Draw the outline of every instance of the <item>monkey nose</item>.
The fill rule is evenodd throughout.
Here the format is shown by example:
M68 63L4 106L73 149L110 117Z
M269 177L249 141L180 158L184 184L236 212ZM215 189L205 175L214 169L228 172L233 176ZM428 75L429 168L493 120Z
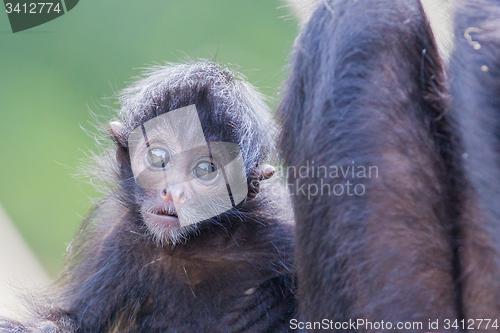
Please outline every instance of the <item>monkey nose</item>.
M166 189L162 189L161 193L160 194L161 199L165 201L170 201L171 199L171 195L170 191Z
M186 198L186 196L183 187L179 186L176 186L176 187L172 189L166 188L161 191L160 195L161 199L168 202L169 201L173 201L175 205L176 204L181 204L185 202Z
M179 194L178 192L178 197L177 195L179 203L184 203L186 199L186 197L184 192L182 189L182 192L181 190Z

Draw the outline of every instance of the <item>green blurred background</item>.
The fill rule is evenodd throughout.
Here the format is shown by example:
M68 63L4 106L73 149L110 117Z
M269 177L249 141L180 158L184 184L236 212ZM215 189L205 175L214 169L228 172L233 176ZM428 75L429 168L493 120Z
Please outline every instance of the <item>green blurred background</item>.
M94 142L79 126L92 130L90 110L95 113L109 115L109 106L116 108L116 99L109 99L130 83L146 66L200 58L211 59L216 55L216 61L230 64L241 72L265 94L271 97L269 104L274 109L278 90L286 75L284 68L297 30L297 22L279 0L163 0L131 1L119 0L87 1L83 0L71 11L57 19L26 31L12 34L6 13L0 13L0 202L49 273L54 277L62 266L65 250L94 197L98 196L91 186L73 178L76 168L89 150L95 150Z

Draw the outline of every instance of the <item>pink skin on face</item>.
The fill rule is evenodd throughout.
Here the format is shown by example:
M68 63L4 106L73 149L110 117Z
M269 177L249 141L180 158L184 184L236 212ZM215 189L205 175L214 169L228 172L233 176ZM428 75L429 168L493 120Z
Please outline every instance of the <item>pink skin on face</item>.
M181 205L184 198L184 193L178 193L178 190L173 193L168 189L164 189L159 192L156 207L148 212L143 212L143 215L148 225L153 229L163 234L173 229L176 229L181 227L177 211L175 207Z

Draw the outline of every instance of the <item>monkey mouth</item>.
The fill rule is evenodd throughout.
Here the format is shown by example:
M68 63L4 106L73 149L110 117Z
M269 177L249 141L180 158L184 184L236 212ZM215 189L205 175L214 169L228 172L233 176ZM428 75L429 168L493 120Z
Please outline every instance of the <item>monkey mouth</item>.
M175 210L175 209L168 207L170 208L167 208L161 209L155 212L155 214L162 216L168 216L178 218L178 216Z
M179 217L176 211L173 207L162 207L152 211L143 213L147 224L155 229L168 229L180 227Z

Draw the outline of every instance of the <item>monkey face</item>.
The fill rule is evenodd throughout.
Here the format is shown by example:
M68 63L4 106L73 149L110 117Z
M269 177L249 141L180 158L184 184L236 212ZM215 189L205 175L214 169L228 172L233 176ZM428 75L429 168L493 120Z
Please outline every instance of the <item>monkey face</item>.
M224 142L206 142L195 105L171 111L146 122L131 132L128 142L132 169L137 186L143 188L142 214L147 225L154 234L164 239L175 239L192 229L187 227L216 216L236 206L248 195L248 188L243 158L237 144Z

